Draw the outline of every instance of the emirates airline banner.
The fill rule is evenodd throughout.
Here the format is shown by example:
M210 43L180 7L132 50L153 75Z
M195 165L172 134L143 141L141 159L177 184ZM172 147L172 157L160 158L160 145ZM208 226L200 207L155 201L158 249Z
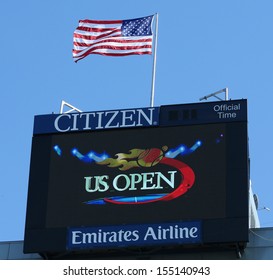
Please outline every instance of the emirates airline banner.
M68 248L73 250L77 249L92 248L111 248L119 246L119 247L155 245L178 244L200 243L202 240L201 235L202 235L200 222L193 221L189 222L163 223L152 224L120 225L113 226L87 227L70 228L68 232Z

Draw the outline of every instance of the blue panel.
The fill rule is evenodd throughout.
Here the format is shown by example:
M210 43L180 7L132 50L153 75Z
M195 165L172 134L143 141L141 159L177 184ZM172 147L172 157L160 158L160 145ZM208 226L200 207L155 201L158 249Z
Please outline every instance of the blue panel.
M145 108L131 109L117 110L93 112L72 113L66 114L57 114L43 115L35 116L34 129L33 134L61 133L86 131L95 130L107 129L126 128L136 127L157 126L159 121L159 107L154 107L152 108Z
M160 111L160 126L185 125L199 124L212 123L222 123L243 121L247 121L247 101L244 99L240 100L236 100L216 102L207 102L190 104L172 105L161 106Z
M147 224L127 225L110 226L90 227L86 227L68 228L68 240L67 247L72 250L77 249L106 248L137 246L165 245L170 244L183 244L200 243L202 242L201 229L201 223L198 221L187 221L187 222Z

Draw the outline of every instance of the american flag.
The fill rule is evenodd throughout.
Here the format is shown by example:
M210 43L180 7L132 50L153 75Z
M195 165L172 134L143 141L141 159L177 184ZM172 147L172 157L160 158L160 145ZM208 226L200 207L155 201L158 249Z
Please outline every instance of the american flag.
M153 39L152 28L153 15L136 19L122 20L80 20L79 25L74 32L73 41L73 58L75 62L91 54L97 54L111 56L120 56L135 55L152 54L152 43Z

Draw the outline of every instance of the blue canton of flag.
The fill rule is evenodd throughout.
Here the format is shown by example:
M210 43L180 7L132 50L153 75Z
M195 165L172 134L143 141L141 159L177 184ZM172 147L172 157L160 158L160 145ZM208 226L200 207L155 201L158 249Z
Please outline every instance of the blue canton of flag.
M122 36L143 36L152 35L152 30L151 25L153 17L154 16L149 16L147 17L129 20L124 20L121 27Z

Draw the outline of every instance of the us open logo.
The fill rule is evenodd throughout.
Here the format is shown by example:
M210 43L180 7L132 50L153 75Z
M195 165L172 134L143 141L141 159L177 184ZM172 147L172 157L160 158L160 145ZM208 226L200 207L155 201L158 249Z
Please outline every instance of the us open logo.
M83 156L76 147L71 151L72 155L84 162L90 164L95 164L112 168L116 168L120 171L113 176L107 174L93 175L84 177L84 184L85 192L92 194L96 194L96 198L83 202L90 205L95 204L145 204L160 201L169 201L181 196L187 192L194 184L195 180L195 174L192 168L177 157L192 153L202 145L201 141L197 141L194 145L189 148L186 145L182 144L173 149L169 149L165 146L158 148L141 149L137 148L132 149L127 153L117 153L113 158L105 153L101 154L91 151ZM54 148L57 153L58 146L55 146ZM161 173L162 168L167 171ZM155 168L161 166L157 169Z

